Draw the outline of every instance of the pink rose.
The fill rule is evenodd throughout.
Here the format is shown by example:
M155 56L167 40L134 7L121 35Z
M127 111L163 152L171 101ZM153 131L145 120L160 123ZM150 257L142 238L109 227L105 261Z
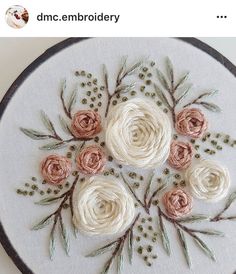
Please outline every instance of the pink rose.
M187 214L191 211L192 207L192 197L182 189L180 188L176 188L178 189L174 189L164 194L163 199L163 203L165 207L167 213L170 217L174 218L178 218L183 216Z
M174 168L178 170L183 170L189 167L190 166L193 155L193 148L191 144L190 143L186 143L179 141L172 141L170 148L170 152L168 160L169 165Z
M73 117L71 126L71 130L75 137L80 138L88 139L95 136L95 135L101 131L101 119L100 115L96 112L91 110L81 110L76 113Z
M66 178L70 175L72 167L72 164L66 157L58 155L50 155L44 159L41 164L41 171L42 175L46 182L53 184L59 184L64 182Z
M101 148L95 145L91 145L83 149L79 154L76 159L77 166L80 172L84 174L96 174L101 173L104 169L105 164L106 162L106 158L105 154Z
M208 125L204 115L201 111L201 110L195 108L189 109L190 108L186 108L177 114L176 119L176 126L175 124L176 131L180 134L196 138L202 137L202 136L207 129Z

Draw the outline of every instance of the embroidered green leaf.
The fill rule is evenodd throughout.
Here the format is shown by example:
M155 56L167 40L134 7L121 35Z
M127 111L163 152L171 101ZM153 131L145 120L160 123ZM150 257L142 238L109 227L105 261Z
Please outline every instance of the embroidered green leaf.
M99 274L107 274L111 267L115 257L111 257L106 263L101 273Z
M79 232L77 228L77 226L76 228L74 224L72 220L72 225L73 233L75 238L78 238L78 232Z
M50 235L49 244L49 255L51 260L53 260L55 251L55 239L54 234L55 230L53 228Z
M165 250L168 255L170 255L171 252L169 239L167 233L166 229L161 216L159 216L159 221L160 231L162 243Z
M195 233L198 233L207 235L218 236L223 237L226 235L222 232L217 230L210 229L202 230L198 230L192 229L191 231Z
M148 182L145 193L145 197L147 197L150 192L150 190L152 183L154 175L154 173L153 171Z
M186 99L186 97L191 89L192 85L193 84L191 84L187 86L184 90L182 94L182 96L181 94L177 100L176 99L176 104L177 104L183 100L185 97Z
M121 246L118 252L117 257L117 273L120 274L121 274L121 273L123 269L124 262L123 255L123 251L122 253L123 249L123 245L121 243Z
M141 60L135 63L135 64L128 69L127 70L125 73L125 76L129 76L135 73L138 68L143 64L143 60Z
M174 72L173 65L170 59L169 58L168 56L166 59L166 64L167 74L169 79L173 86L174 80Z
M62 148L66 146L66 145L67 144L62 141L56 141L58 142L53 142L45 145L39 148L41 150L49 150L58 149Z
M187 264L189 267L190 269L191 267L191 261L189 253L187 244L184 233L178 228L177 229L178 236L183 250L183 253L186 260Z
M133 231L132 229L129 233L128 238L128 256L130 264L132 264L133 252Z
M154 191L148 203L148 207L150 208L152 201L152 200L161 190L165 189L168 185L168 183L166 182L164 183Z
M138 198L136 194L132 188L129 184L128 182L124 177L122 173L120 173L123 180L125 184L128 188L129 190L137 201L141 206L145 206L144 205L140 199Z
M63 131L64 129L64 132L71 135L71 132L69 127L64 118L60 115L59 114L59 118Z
M156 69L157 73L157 76L159 81L164 88L168 91L170 90L169 84L168 84L167 80L162 72L158 69Z
M232 193L231 193L226 203L224 211L225 210L227 210L236 199L236 191Z
M32 227L32 230L38 230L43 228L51 223L53 219L53 216L49 216L51 217L47 217L42 220L38 223Z
M222 111L220 107L215 104L207 102L204 102L202 101L198 103L208 110L214 112L220 112Z
M118 83L124 74L126 69L127 56L125 56L122 58L122 60L123 58L121 67L118 73L117 79Z
M103 64L103 73L105 86L107 91L108 91L109 87L108 86L108 74L107 69L105 64Z
M164 181L161 185L161 186L158 187L156 191L157 192L159 192L165 189L168 185L168 178L165 182L165 179Z
M213 91L206 92L200 95L198 98L199 99L206 97L210 97L218 93L218 90L211 90Z
M69 113L71 113L72 110L76 102L77 96L77 92L78 91L74 90L71 95L69 99L68 106L67 108Z
M81 146L77 146L75 152L75 158L74 156L75 163L77 158L77 157L81 151L84 146L86 142L84 141L79 145Z
M206 255L214 261L216 260L215 256L212 250L207 246L205 242L202 241L199 237L195 235L194 239L195 241L198 245L203 251Z
M41 200L37 202L35 202L35 204L42 205L47 205L57 202L57 200L61 198L60 196L56 197L48 197Z
M67 87L67 82L65 78L62 84L62 94L64 95L65 92Z
M135 83L133 83L129 85L120 85L116 88L115 93L120 93L118 92L127 93L130 91L135 88Z
M176 90L182 85L183 85L188 78L189 74L189 72L188 72L182 76L177 83L175 87L175 91Z
M179 222L186 223L191 223L203 221L211 219L209 218L211 217L201 214L195 214L197 215L192 215L184 218L178 219Z
M156 192L160 192L160 191L165 189L168 185L168 182L165 182L159 187L158 188L156 191Z
M21 126L20 130L27 136L34 140L38 140L47 139L49 138L49 136L43 133L32 129L30 129L22 128Z
M159 87L155 84L154 85L155 91L157 95L160 99L165 105L167 107L170 109L171 109L171 107L168 101L168 100L165 95Z
M41 116L43 123L48 130L53 134L55 133L55 129L53 124L47 115L42 109L41 111Z
M105 253L113 249L117 244L117 242L115 241L113 242L112 242L92 252L85 256L86 257L94 257Z
M61 95L61 97L64 101L64 97L67 87L67 82L65 78L62 84Z
M231 217L226 217L227 220L231 220L235 221L236 220L236 216L229 216Z
M67 255L69 255L70 247L69 236L66 228L61 218L60 223L61 235L64 249Z

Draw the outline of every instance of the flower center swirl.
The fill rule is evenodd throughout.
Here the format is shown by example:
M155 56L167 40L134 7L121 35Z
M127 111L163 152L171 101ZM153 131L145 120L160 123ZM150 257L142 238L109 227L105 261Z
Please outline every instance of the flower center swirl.
M101 176L97 176L90 178L80 186L77 187L73 202L74 212L73 222L78 229L88 235L107 235L122 232L132 221L134 217L135 211L134 203L132 198L130 195L118 180L110 180Z
M197 198L210 202L216 202L222 199L227 195L230 185L230 178L228 170L220 165L214 161L208 160L203 160L192 166L190 166L186 172L185 177L186 175L186 180L189 184L193 195Z
M171 138L171 125L168 116L165 114L152 102L148 100L137 98L118 105L109 113L108 117L106 133L106 143L108 148L118 162L140 168L154 168L164 163L168 157L169 153Z

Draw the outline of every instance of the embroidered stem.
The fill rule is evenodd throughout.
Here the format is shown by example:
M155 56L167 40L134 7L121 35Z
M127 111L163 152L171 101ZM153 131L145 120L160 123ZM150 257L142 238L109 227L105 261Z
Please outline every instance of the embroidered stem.
M174 126L175 126L176 120L175 107L176 109L177 104L176 100L174 96L174 91L175 93L176 89L172 89L168 91L170 92L169 93L172 101L172 109L171 107L172 118Z
M134 83L129 85L121 85L123 84L123 80L127 77L134 74L137 70L143 63L143 61L139 61L137 62L133 65L128 68L126 68L126 65L127 57L125 57L116 78L115 90L114 91L112 94L109 92L108 83L108 73L105 65L103 65L103 72L104 78L105 88L107 95L107 104L105 113L105 117L107 117L109 110L111 102L111 99L117 94L125 91L126 92L134 87Z
M105 113L105 117L107 117L109 110L112 98L121 91L117 89L121 84L123 80L126 76L125 74L122 78L119 78L119 73L117 76L115 90L112 95L111 93L110 93L108 85L108 75L105 65L103 66L104 80L105 84L105 88L107 95L107 104Z
M145 211L149 214L149 212L147 211L145 203L140 200L137 196L136 194L130 186L129 184L124 177L122 173L121 174L122 178L124 182L129 189L132 194L137 202L143 207Z
M67 109L63 95L63 90L60 94L60 98L62 103L63 109L66 115L69 119L73 119L72 118L71 112L67 110Z
M189 103L183 106L185 108L193 104L199 104L199 105L202 103L198 101L204 97L210 96L216 93L216 91L212 91L214 92L206 92L200 95Z
M159 206L158 208L158 213L159 217L163 217L164 218L175 226L177 226L186 232L192 237L195 238L199 238L193 233L194 231L194 230L187 227L181 224L179 221L172 218L171 218L164 213L160 208Z
M66 140L62 140L62 143L69 143L75 141L81 141L85 142L94 139L92 138L88 138L84 139L86 138L80 138L74 137Z
M107 273L111 266L111 265L115 258L119 259L117 258L122 255L121 254L123 250L125 242L130 234L132 232L135 225L140 217L140 212L135 218L131 225L129 227L121 237L120 237L116 240L99 249L99 250L103 249L104 251L106 248L113 247L115 244L115 248L107 262L105 263L103 272L101 273ZM118 262L118 268L121 268L121 262ZM89 254L88 256L90 256Z
M236 218L236 216L223 217L222 215L229 209L233 202L235 202L236 198L236 191L235 191L233 192L229 195L229 196L223 209L214 217L210 219L211 222L215 222L223 220L235 220Z
M57 210L52 213L52 214L48 216L48 219L52 216L54 215L55 216L54 220L54 224L56 222L60 214L61 216L61 212L64 205L67 201L69 199L71 201L70 204L71 213L73 213L72 197L75 189L75 187L78 181L79 177L79 175L77 175L70 189L64 193L60 196L59 195L59 199L63 198L63 199L59 206Z
M141 205L148 215L150 215L150 210L152 203L153 199L155 198L159 191L160 191L167 185L165 184L164 184L159 187L154 191L148 201L148 196L151 182L153 177L153 174L148 185L147 186L144 196L143 202L141 201L133 190L130 186L126 179L124 177L122 173L121 172L121 176L124 182L134 197L137 202Z
M168 108L171 113L174 126L175 126L176 120L176 115L175 111L177 104L178 106L179 100L175 98L174 94L176 91L178 87L177 88L173 86L173 84L172 83L171 87L167 86L165 86L165 90L167 91L169 95L169 99L168 99L159 87L155 84L154 85L154 86L156 93L158 96Z

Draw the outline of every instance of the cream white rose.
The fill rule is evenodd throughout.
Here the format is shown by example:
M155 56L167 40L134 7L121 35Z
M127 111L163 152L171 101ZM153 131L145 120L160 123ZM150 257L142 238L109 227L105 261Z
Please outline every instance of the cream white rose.
M150 100L138 98L119 104L109 112L107 120L106 135L106 144L113 156L119 163L140 168L153 168L161 165L167 160L169 153L171 138L171 125L168 116Z
M89 235L107 235L122 232L133 220L135 212L134 202L131 196L119 180L106 178L103 176L89 177L87 181L76 186L75 194L73 198L73 208L74 212L73 221L75 226L82 232Z
M230 185L230 178L228 170L217 163L213 161L209 160L203 160L191 166L190 166L186 172L185 177L186 175L186 180L189 184L192 193L196 198L204 200L210 202L216 202L220 200L226 196L228 192Z

